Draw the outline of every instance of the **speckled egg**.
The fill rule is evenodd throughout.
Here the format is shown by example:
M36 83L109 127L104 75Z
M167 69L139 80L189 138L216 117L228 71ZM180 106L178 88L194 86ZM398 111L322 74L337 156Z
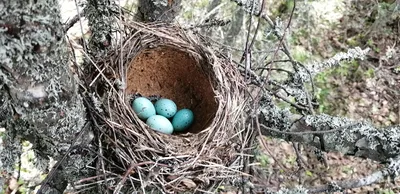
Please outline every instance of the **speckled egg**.
M155 103L154 107L155 106L156 113L159 115L161 115L167 118L171 118L175 115L177 111L177 107L175 103L172 100L163 98L164 99L160 99Z
M156 115L156 112L154 106L151 102L151 101L146 98L143 97L139 97L135 99L132 104L133 111L136 113L139 118L145 120L154 115Z
M175 115L172 120L172 125L174 129L174 131L180 132L183 131L188 128L192 124L194 120L194 116L193 112L189 109L180 109Z
M159 115L153 115L147 119L146 124L151 128L159 132L167 134L172 134L173 130L173 127L171 123L168 119L163 116Z

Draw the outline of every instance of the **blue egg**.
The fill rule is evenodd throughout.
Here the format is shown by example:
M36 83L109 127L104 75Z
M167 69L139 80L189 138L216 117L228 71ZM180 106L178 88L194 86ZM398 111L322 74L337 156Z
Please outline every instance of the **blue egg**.
M153 115L147 119L146 124L151 128L159 132L167 134L172 134L173 130L173 127L171 123L168 119L163 116L159 115Z
M188 128L193 123L194 119L194 115L192 111L188 109L182 109L177 112L172 120L172 125L174 129L174 131L180 132Z
M175 103L172 100L163 98L164 99L160 99L155 103L154 107L155 106L156 113L159 115L161 115L167 118L172 118L175 114L177 111L177 107Z
M156 115L156 112L154 106L151 102L151 101L146 98L142 97L139 97L134 100L132 104L133 111L136 113L139 118L145 120L154 115Z

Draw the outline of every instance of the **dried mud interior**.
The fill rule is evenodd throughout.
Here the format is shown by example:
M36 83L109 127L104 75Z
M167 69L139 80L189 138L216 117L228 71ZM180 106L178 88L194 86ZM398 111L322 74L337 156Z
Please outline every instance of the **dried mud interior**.
M210 125L214 117L217 110L217 105L214 93L210 82L208 78L201 69L196 65L196 61L186 53L170 47L158 47L153 49L144 50L135 57L129 66L128 75L128 83L127 90L128 94L139 93L144 96L159 95L164 98L168 98L174 101L177 105L179 110L183 108L188 108L193 111L195 118L194 122L190 128L184 132L198 133Z

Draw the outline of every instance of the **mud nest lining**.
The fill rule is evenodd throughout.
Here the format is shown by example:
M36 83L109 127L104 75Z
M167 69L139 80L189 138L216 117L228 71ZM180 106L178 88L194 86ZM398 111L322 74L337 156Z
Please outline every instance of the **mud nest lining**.
M199 132L209 126L216 113L218 107L214 95L212 84L201 68L196 64L196 60L188 54L173 47L161 46L157 48L142 50L128 66L127 85L126 93L131 94L140 94L144 96L156 96L171 99L177 104L178 108L188 108L193 111L197 119L194 123L187 131L194 133Z
M244 85L240 74L235 67L228 59L212 49L205 41L192 33L183 30L176 26L169 26L162 24L145 24L133 22L124 24L125 34L120 48L115 49L96 65L97 70L103 69L92 75L90 89L93 94L92 98L98 98L103 106L95 105L93 110L104 123L96 127L100 141L105 145L100 146L102 155L99 164L103 169L104 174L115 178L111 191L121 190L125 192L159 190L166 192L197 191L213 188L226 179L238 178L242 170L244 158L239 154L245 146L248 136L244 129L242 118L243 109L245 105L244 94ZM144 96L156 95L174 100L179 108L188 108L194 111L195 121L187 132L172 135L162 134L151 129L135 115L131 107L132 96L139 93ZM103 186L104 191L111 188Z

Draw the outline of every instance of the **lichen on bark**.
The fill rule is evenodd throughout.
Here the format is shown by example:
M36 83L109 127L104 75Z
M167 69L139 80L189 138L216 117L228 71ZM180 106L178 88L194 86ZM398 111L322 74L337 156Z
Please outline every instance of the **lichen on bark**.
M0 1L0 61L1 93L7 100L0 103L7 108L7 117L0 123L6 130L3 136L3 145L4 149L0 149L0 169L4 169L6 174L11 172L20 152L18 146L21 140L29 140L38 156L45 158L52 157L58 160L66 152L75 136L81 129L85 121L85 112L81 97L77 93L77 86L69 68L69 59L57 0L48 0L26 1L19 0L15 1Z
M347 118L331 116L326 114L314 115L307 115L303 116L294 114L285 109L281 109L275 106L267 95L261 102L259 122L264 126L274 129L274 130L262 128L262 133L265 135L284 139L290 141L300 142L312 146L325 149L322 151L333 152L340 152L346 155L350 155L382 162L387 162L392 158L394 158L400 154L400 126L395 126L380 128L374 127L371 123L360 121L354 121ZM316 138L316 133L321 134ZM293 126L290 122L294 122ZM324 138L322 142L320 138Z
M148 22L163 21L161 22L169 23L173 22L175 18L181 9L180 5L181 1L182 0L150 0L152 1L146 0L139 0L139 10L138 14L137 14L141 21Z
M118 15L119 11L117 6L113 0L88 0L84 9L84 16L88 19L89 23L90 32L92 33L89 42L89 50L94 57L103 56L112 45L112 33L117 27L116 22L116 18Z

